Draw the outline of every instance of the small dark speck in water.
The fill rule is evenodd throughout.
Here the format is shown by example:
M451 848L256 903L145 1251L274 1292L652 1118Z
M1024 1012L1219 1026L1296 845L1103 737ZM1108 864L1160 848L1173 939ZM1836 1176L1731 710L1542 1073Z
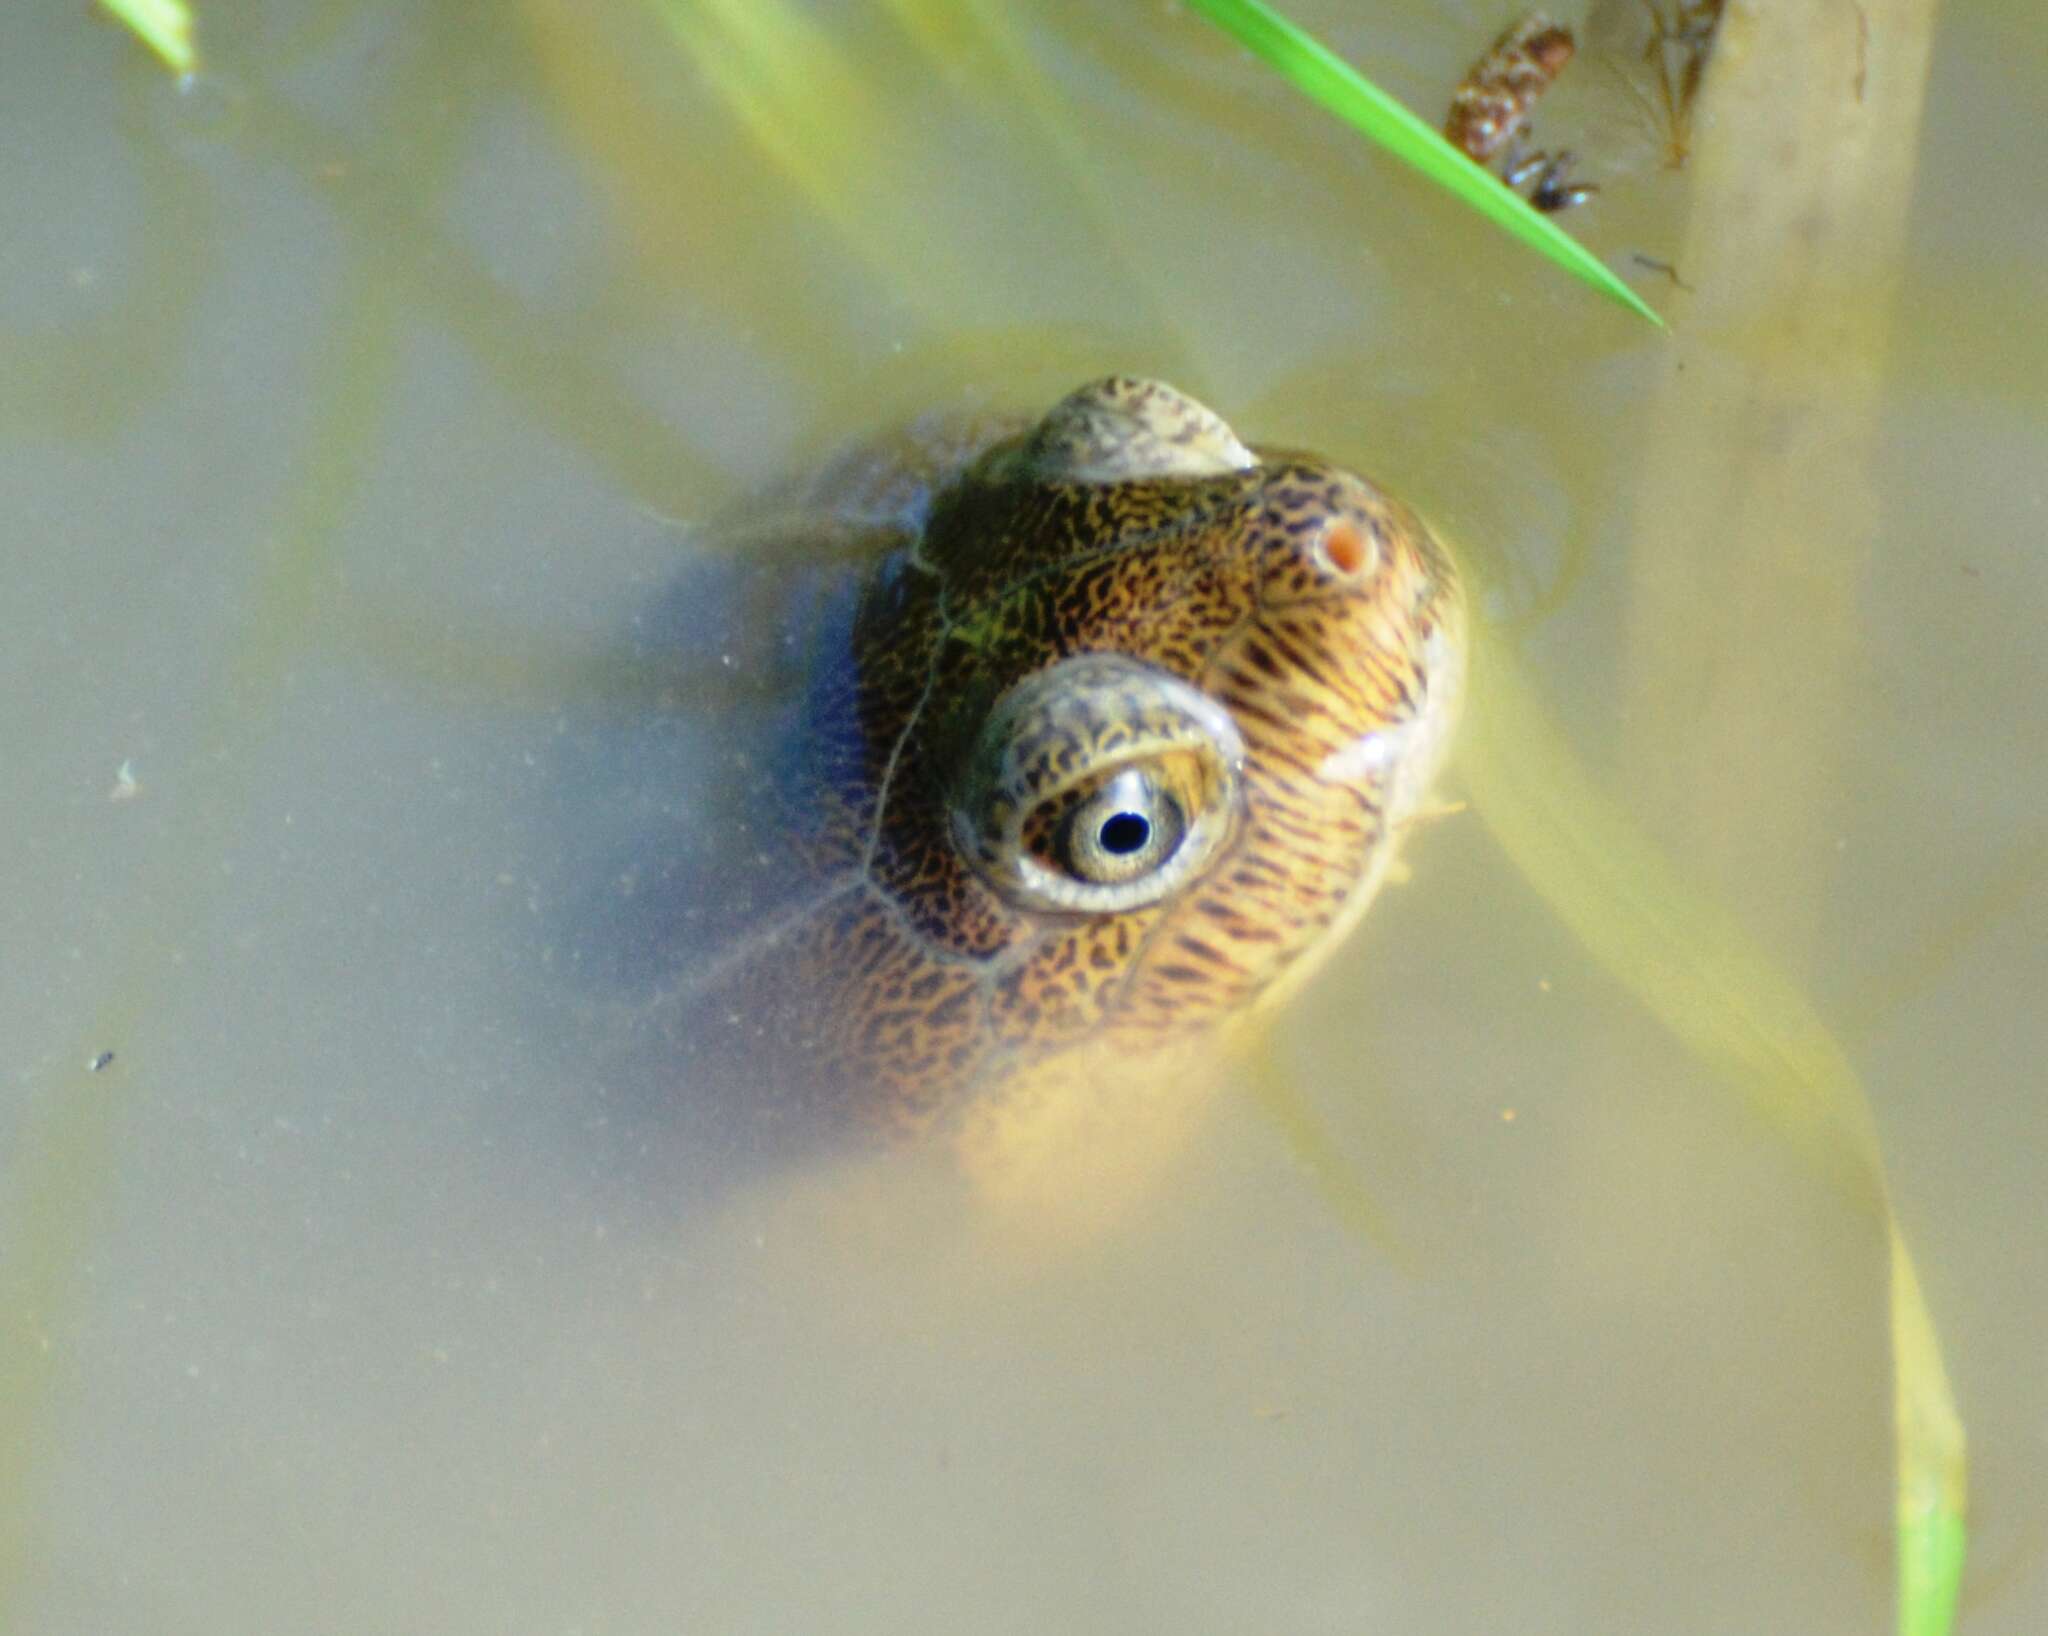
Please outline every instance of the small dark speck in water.
M1688 293L1692 293L1692 286L1684 282L1674 264L1637 252L1632 254L1632 260L1637 264L1649 270L1664 273L1675 287Z

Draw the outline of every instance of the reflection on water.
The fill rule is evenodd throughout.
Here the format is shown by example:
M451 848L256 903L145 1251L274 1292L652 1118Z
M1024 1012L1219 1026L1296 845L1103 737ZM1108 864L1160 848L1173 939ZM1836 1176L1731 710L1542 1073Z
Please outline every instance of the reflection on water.
M1338 966L1288 1013L1269 1049L1388 1227L1365 1242L1248 1097L1218 1101L1155 1203L1085 1248L1044 1255L986 1223L930 1154L893 1152L740 1177L713 1145L676 1153L614 1083L620 1019L575 1002L555 886L618 830L547 823L568 728L634 690L610 643L676 574L682 525L854 432L930 407L1036 404L1111 366L1168 376L1273 441L1325 449L1396 487L1499 571L1494 606L1586 755L1674 836L1727 746L1769 742L1810 602L1749 569L1742 629L1715 655L1742 712L1702 735L1678 689L1639 688L1634 667L1700 622L1651 596L1635 490L1644 406L1675 358L1724 355L1668 290L1680 352L1514 254L1324 127L1186 15L1007 9L1000 32L908 0L826 28L804 7L773 8L864 97L874 146L845 152L747 77L743 46L697 61L657 6L528 3L494 39L458 9L282 5L213 38L219 100L195 112L115 34L62 7L21 25L0 77L17 178L0 283L9 630L0 737L17 815L4 865L6 1361L0 1605L18 1630L852 1628L1874 1629L1888 1597L1882 1245L1614 991L1466 821L1438 824ZM2014 291L2044 250L2001 197L2034 197L2013 85L2027 16L1952 14L1936 54L1893 358L1874 421L1874 522L1812 783L1755 792L1797 844L1748 846L1705 874L1852 1034L1977 1442L1983 1577L1967 1629L2030 1632L2043 1611L2037 1177L2041 876L2044 400ZM1300 4L1298 14L1430 108L1492 20ZM1683 182L1650 168L1614 175L1574 227L1610 256L1676 257Z

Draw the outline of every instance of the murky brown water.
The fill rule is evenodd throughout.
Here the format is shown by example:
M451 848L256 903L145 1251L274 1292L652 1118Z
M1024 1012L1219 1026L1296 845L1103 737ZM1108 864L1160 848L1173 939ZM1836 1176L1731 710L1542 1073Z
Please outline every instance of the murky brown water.
M2043 1020L2048 452L2037 40L2024 7L1952 9L1937 40L1890 359L1870 426L1873 532L1852 551L1746 570L1737 629L1676 603L1641 477L1672 454L1663 393L1741 353L1654 278L1670 341L1570 286L1346 138L1176 7L874 8L796 40L814 96L781 96L731 32L698 60L649 6L526 0L493 38L466 6L216 5L201 11L216 74L188 97L79 6L25 11L0 62L0 520L6 528L0 747L12 842L0 854L0 1202L8 1357L0 1381L0 1624L24 1631L1266 1630L1868 1632L1888 1622L1890 1497L1883 1243L1584 955L1471 818L1436 825L1361 934L1276 1030L1267 1065L1314 1109L1384 1226L1362 1234L1251 1096L1225 1096L1160 1194L1085 1246L1038 1254L973 1219L934 1155L900 1153L721 1180L718 1153L678 1155L606 1067L633 1048L568 963L558 897L617 815L577 812L566 741L620 705L593 664L687 550L678 527L847 435L936 402L1039 404L1111 366L1171 377L1261 440L1325 448L1406 493L1493 567L1492 609L1589 762L1800 979L1863 1071L1973 1441L1976 1535L1964 1630L2032 1633L2048 1611L2048 1423L2035 1390L2048 1333ZM1416 104L1432 108L1499 20L1489 11L1294 9ZM1631 158L1572 226L1616 263L1683 244L1683 184ZM922 17L953 18L937 59L916 44Z

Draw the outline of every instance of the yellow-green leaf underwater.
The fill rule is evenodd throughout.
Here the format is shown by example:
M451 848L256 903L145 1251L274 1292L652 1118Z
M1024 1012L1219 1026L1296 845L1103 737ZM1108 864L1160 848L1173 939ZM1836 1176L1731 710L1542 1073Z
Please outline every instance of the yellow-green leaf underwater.
M1899 1628L1903 1636L1941 1636L1950 1629L1964 1549L1965 1443L1935 1330L1891 1206L1867 1099L1849 1059L1795 985L1724 909L1687 882L1616 802L1590 778L1511 656L1498 644L1480 643L1474 655L1474 697L1460 764L1480 814L1525 879L1606 969L1840 1187L1863 1195L1886 1216L1891 1262L1890 1294L1898 1509Z

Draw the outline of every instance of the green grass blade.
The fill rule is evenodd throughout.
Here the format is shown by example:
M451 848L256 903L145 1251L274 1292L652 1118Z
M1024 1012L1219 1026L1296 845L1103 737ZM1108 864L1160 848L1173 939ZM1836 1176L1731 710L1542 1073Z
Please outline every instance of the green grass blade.
M1964 1431L1957 1414L1935 1332L1909 1253L1894 1221L1891 1228L1891 1301L1897 1477L1897 1612L1899 1636L1947 1636L1953 1626L1965 1553L1966 1453Z
M1484 821L1529 883L1602 965L1700 1059L1714 1067L1848 1195L1879 1211L1889 1235L1897 1519L1897 1627L1902 1636L1948 1636L1965 1549L1966 1445L1937 1334L1891 1205L1876 1131L1860 1079L1839 1044L1794 983L1723 906L1692 886L1584 768L1513 660L1497 643L1475 643L1473 705L1458 763Z
M181 0L99 0L102 7L125 25L146 44L178 75L189 75L197 69L197 57L193 37L193 19L190 7Z
M1527 244L1612 299L1662 328L1663 319L1594 255L1395 99L1388 96L1308 33L1259 0L1189 0L1192 6L1238 39L1307 96Z

